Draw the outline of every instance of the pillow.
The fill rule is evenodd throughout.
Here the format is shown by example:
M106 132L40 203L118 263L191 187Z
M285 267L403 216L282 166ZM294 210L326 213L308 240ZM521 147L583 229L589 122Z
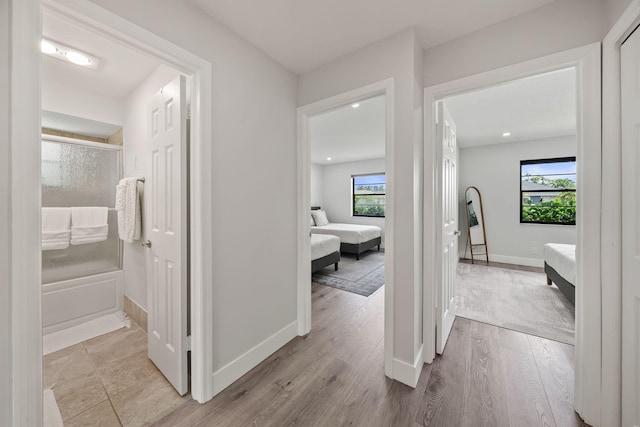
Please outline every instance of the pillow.
M326 213L324 210L316 210L311 213L312 216L315 222L316 227L317 226L323 226L329 224Z
M316 224L315 225L315 220L313 214L311 214L311 220L310 224L311 226L315 226Z

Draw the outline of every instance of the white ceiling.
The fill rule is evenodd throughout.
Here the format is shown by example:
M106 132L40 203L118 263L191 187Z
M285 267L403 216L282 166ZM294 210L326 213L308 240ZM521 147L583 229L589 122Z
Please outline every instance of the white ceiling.
M514 81L493 87L452 97L445 99L445 103L456 125L458 145L462 148L520 141L534 140L576 134L576 105L577 101L575 69L566 69ZM503 132L510 132L512 136L502 137Z
M311 149L311 162L322 165L368 159L381 158L385 157L385 96L379 96L359 102L360 106L357 108L347 105L322 114L311 117L309 121L309 134ZM328 161L329 156L332 160Z
M96 70L80 66L48 56L43 54L43 85L62 85L82 91L86 91L106 98L119 100L125 97L160 65L158 61L86 30L49 15L43 13L42 21L43 37L97 57L101 61Z
M425 49L465 35L485 27L530 11L552 2L554 0L486 0L480 1L458 0L325 0L321 1L299 0L183 0L191 3L233 30L295 73L302 73L329 62L341 56L414 25Z
M485 89L447 98L445 103L456 124L458 143L461 148L541 139L576 134L576 80L575 69L566 69L517 80ZM312 163L323 165L385 157L385 99L383 95L360 102L357 110L348 105L310 118L309 131ZM512 136L502 137L503 132L510 132Z

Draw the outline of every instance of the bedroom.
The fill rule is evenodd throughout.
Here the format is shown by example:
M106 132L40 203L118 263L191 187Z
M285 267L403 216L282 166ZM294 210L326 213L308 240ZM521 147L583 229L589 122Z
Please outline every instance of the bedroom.
M367 297L375 293L384 283L384 251L386 186L385 163L385 96L380 95L349 103L309 118L311 227L312 261L312 279L314 290L323 285L355 293ZM333 238L333 255L319 251L320 245Z
M553 264L571 283L575 283L576 208L576 73L570 68L512 81L505 84L446 98L444 104L455 124L458 144L458 228L461 232L458 246L460 261L456 270L456 315L571 345L575 342L574 288L554 275L552 279L545 275L545 262ZM573 272L564 270L549 253L552 247L567 250L574 263Z

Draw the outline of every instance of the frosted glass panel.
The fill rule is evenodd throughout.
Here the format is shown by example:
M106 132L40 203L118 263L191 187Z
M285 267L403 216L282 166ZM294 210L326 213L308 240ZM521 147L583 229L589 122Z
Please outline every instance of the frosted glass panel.
M42 251L42 278L44 284L121 269L121 243L117 234L117 215L115 209L115 188L120 178L121 163L121 152L88 146L48 141L42 141L42 207L53 207L105 206L110 208L108 217L109 233L106 241L75 246L71 245L67 249Z

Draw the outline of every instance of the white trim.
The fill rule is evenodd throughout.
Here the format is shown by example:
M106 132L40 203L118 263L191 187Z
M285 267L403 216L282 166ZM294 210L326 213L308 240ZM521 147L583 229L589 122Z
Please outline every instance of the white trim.
M602 186L607 189L602 196L602 313L602 331L621 331L622 272L621 251L622 239L621 150L620 106L621 102L620 47L623 42L640 22L640 0L633 0L603 40L602 67L603 72L602 87L602 159L603 177ZM622 375L622 342L620 333L605 333L602 338L602 411L601 426L622 426Z
M298 334L305 335L311 331L310 242L310 221L309 217L310 199L310 153L308 137L308 121L311 116L370 97L384 94L386 98L385 117L386 122L385 163L387 186L385 228L385 315L384 343L385 363L385 374L391 378L395 378L393 368L393 359L394 339L393 335L394 317L393 307L394 297L394 238L394 147L394 80L391 78L300 107L297 111L297 138L298 142L297 197L298 202L297 213L298 221L297 294Z
M80 139L75 138L65 137L54 135L42 134L41 139L42 141L59 142L90 147L95 148L106 150L117 151L122 151L124 147L105 143L102 143Z
M215 387L214 388L214 394L219 393L263 361L275 352L297 336L298 330L297 321L294 321L229 363L222 367L213 374Z
M512 256L493 254L489 253L489 261L494 262L503 263L516 265L536 267L544 267L544 260L535 258L528 258Z
M211 120L212 68L209 62L178 46L90 2L79 0L40 0L44 10L62 19L70 20L76 25L137 50L144 54L153 56L170 66L192 77L191 130L191 155L190 160L191 182L191 292L192 380L191 393L193 398L202 404L213 397L213 302L212 289L213 275L211 266L212 248L212 196L209 190L212 179Z
M588 423L599 426L600 417L601 365L601 349L600 216L601 190L600 85L600 44L589 45L434 86L425 89L425 147L433 147L425 150L425 167L434 162L434 103L438 100L454 95L499 84L516 79L574 66L577 72L578 98L578 156L580 160L578 167L578 178L583 184L578 190L577 246L582 249L577 252L578 280L581 284L577 288L576 305L577 330L576 339L575 408ZM425 279L424 298L423 328L425 348L425 362L430 363L435 356L435 267L435 242L438 231L434 218L435 201L437 177L432 173L425 173L425 203L424 207L425 241L424 274Z
M9 7L11 40L10 55L11 78L10 97L10 130L7 155L10 155L10 196L9 209L11 229L8 237L10 278L11 298L11 344L9 349L2 350L11 352L11 394L12 404L11 425L26 425L37 426L42 424L42 343L41 294L40 210L41 202L40 170L41 166L40 145L40 107L41 55L38 48L41 36L40 5L37 0L12 0Z
M417 384L424 364L423 353L424 345L421 345L412 366L403 361L394 358L393 360L394 366L393 371L395 375L395 379L411 387L415 388Z

